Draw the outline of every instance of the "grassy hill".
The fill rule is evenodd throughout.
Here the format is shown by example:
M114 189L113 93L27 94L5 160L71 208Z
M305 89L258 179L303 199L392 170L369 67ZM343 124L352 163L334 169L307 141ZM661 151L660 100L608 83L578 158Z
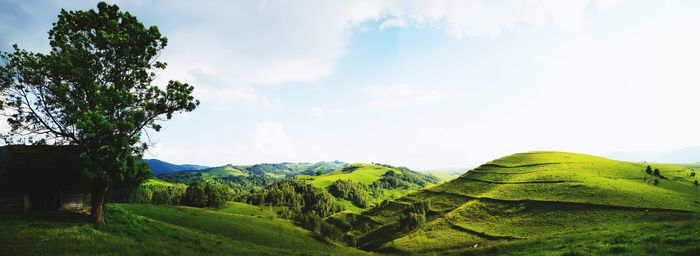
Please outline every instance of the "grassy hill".
M328 173L347 165L343 162L335 161L333 162L321 162L313 164L305 163L292 163L260 164L245 166L228 165L198 170L182 171L158 175L158 178L169 182L189 184L196 182L216 182L226 184L240 194L252 193L281 180L288 179L298 175L306 175L319 173Z
M499 251L508 246L522 249L533 248L532 243L541 244L545 252L550 249L556 253L568 248L574 252L600 254L616 245L618 252L636 252L657 253L665 248L645 247L650 244L657 244L676 239L692 243L687 246L672 244L669 248L692 251L700 248L700 239L695 218L700 209L700 189L692 183L696 178L690 176L691 170L699 165L650 164L654 168L658 168L664 178L649 175L644 171L647 164L623 162L587 155L558 152L531 152L507 156L487 163L449 182L411 194L357 216L346 218L336 216L341 226L360 237L359 245L365 249L406 253L446 253L457 249L457 254ZM425 215L425 224L413 230L402 228L401 221L409 204L428 201L431 206ZM590 241L579 241L575 236L588 236L591 240L623 236L626 242L604 241L592 246ZM557 248L551 241L570 238L583 247ZM630 232L634 230L653 230L654 225L674 231L667 234L663 228L655 234ZM465 247L481 247L465 251ZM660 182L654 186L654 179Z
M391 168L369 164L353 164L346 167L321 176L309 177L312 181L310 183L318 187L325 188L331 185L334 181L342 179L349 180L368 185L375 181L379 180L383 174L392 170Z
M328 190L335 181L349 181L370 187L374 184L376 188L371 194L371 203L377 204L384 200L391 199L395 199L427 186L433 185L439 182L438 178L434 176L412 171L404 167L398 167L376 164L354 163L329 173L318 176L302 175L298 175L295 179L304 180L316 187ZM402 185L379 188L376 183L385 180L393 174L397 177L409 177L412 179L403 178L409 181ZM358 207L348 200L340 200L348 211L353 212L358 212L363 209Z
M63 212L36 212L27 214L7 213L0 213L0 225L3 230L0 234L0 254L9 255L213 255L361 255L366 253L347 247L326 243L311 237L309 232L287 221L275 218L272 212L253 206L236 203L230 203L218 211L186 207L169 206L112 204L106 206L106 215L107 225L102 229L96 231L89 223L89 219L85 216Z

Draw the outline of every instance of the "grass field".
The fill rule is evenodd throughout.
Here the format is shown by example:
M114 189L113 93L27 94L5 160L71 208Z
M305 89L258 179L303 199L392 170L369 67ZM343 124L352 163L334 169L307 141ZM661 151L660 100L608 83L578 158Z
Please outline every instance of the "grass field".
M700 255L700 189L692 183L698 178L690 175L692 169L700 169L700 165L648 164L660 170L662 178L647 174L644 170L648 163L632 163L579 154L556 152L531 152L507 156L482 165L451 181L422 190L388 191L402 197L372 209L353 208L330 217L327 221L358 238L358 246L365 250L385 254L420 255ZM222 209L214 210L187 207L126 204L107 204L106 209L107 225L98 231L91 227L88 217L64 212L0 213L0 254L15 255L337 255L360 255L369 253L345 246L326 243L290 222L276 217L275 208L253 206L229 201ZM357 164L325 175L298 177L324 189L337 179L349 179L369 185L389 169L379 166ZM408 232L399 225L405 207L417 201L430 201L425 223ZM147 184L168 185L158 180L149 180ZM341 200L345 205L352 206L350 202Z
M399 170L383 166L371 164L355 163L356 164L351 164L332 172L319 176L299 175L295 178L309 181L314 186L321 188L326 189L337 180L348 180L362 184L369 185L378 180L386 173L390 171L401 173L401 171ZM390 200L397 199L417 190L413 189L395 188L397 189L382 189L378 195L373 195L375 196L371 202L374 205L378 204L384 200ZM345 207L345 212L359 213L363 209L356 206L351 202L346 200L339 200Z
M174 184L172 183L158 179L152 178L153 179L149 179L145 182L141 184L144 186L171 186Z
M35 212L26 214L10 213L0 213L0 225L3 229L0 233L0 254L5 255L338 255L360 255L366 253L351 248L327 243L313 238L308 231L295 226L287 221L275 218L274 213L252 206L235 203L230 203L218 211L186 207L142 205L110 204L106 206L106 215L107 225L101 230L94 229L86 216L63 212Z
M349 180L367 185L368 185L380 179L383 174L389 171L401 172L400 171L390 168L378 165L355 163L327 174L319 176L305 176L305 178L312 179L311 184L321 188L328 188L335 180Z
M700 236L689 235L684 232L698 232L696 219L700 208L700 188L693 185L694 178L689 175L696 165L650 164L654 168L659 168L666 179L661 179L645 173L646 163L629 163L587 155L558 152L532 152L508 156L485 164L452 181L408 195L386 205L369 210L360 218L345 220L355 227L369 226L370 232L353 231L360 236L360 244L364 249L404 253L443 253L456 250L457 254L486 253L506 247L535 252L540 245L542 252L561 254L570 249L574 250L572 255L606 253L606 244L593 239L629 235L624 245L608 245L628 247L611 250L633 254L641 252L652 253L696 252L700 245ZM410 203L425 200L432 202L426 224L407 233L398 227L402 209ZM557 239L573 239L572 248L555 247ZM668 238L688 241L688 245L676 246L673 241L664 241ZM644 229L651 233L634 233L629 230ZM653 178L660 179L659 185L653 185ZM668 227L668 230L654 230L655 227Z

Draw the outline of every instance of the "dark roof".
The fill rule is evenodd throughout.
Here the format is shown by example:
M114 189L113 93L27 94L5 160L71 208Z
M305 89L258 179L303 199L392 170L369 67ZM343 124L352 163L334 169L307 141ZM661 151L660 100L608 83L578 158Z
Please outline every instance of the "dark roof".
M76 146L27 145L11 145L0 147L0 194L12 194L38 192L59 191L88 191L87 181L82 173L83 169L79 151Z

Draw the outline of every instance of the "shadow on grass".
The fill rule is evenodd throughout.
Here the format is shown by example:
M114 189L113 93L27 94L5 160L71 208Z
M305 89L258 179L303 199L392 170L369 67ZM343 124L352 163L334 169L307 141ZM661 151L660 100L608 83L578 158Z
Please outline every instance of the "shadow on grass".
M26 221L39 222L62 223L74 223L78 224L87 223L91 223L91 217L88 215L78 213L63 211L31 211L26 213L18 212L6 212L0 213L0 221Z

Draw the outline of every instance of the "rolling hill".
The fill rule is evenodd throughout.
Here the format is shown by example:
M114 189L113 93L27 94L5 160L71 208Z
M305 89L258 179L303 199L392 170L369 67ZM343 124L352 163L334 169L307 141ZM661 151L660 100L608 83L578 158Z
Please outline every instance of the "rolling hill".
M198 170L191 170L160 174L158 178L169 182L190 184L197 181L204 182L216 182L226 184L238 193L251 193L279 181L292 178L298 175L307 175L319 173L328 173L343 167L347 164L336 160L332 162L321 162L313 164L307 163L286 163L246 165L228 165Z
M152 173L157 176L161 174L187 170L199 170L208 168L210 167L197 165L187 164L183 164L181 165L169 163L161 160L155 159L144 159L150 168Z
M307 230L297 227L288 221L276 218L273 212L254 206L237 203L228 203L223 209L211 210L179 206L133 205L127 204L109 204L105 207L108 224L102 229L96 229L92 227L87 216L65 212L34 212L26 214L0 213L0 225L3 229L0 235L3 242L0 246L0 254L5 255L339 255L364 255L368 253L353 248L329 243L314 238Z
M592 241L572 239L572 252L582 251L594 254L604 253L612 246L624 246L613 250L628 252L639 250L646 253L656 253L664 248L651 248L643 239L657 239L659 243L665 239L689 239L695 246L674 246L680 250L699 250L698 227L688 228L691 232L687 234L682 230L690 223L697 223L695 219L700 209L700 189L692 183L696 178L690 176L691 170L699 165L650 164L652 168L660 168L660 176L655 176L645 173L646 164L623 162L588 155L558 152L530 152L511 155L484 164L449 182L411 194L367 211L360 215L333 216L335 224L360 238L358 244L361 248L386 252L409 253L450 253L461 254L466 251L503 254L502 248L533 248L532 243L540 243L543 251L561 252L563 248L556 248L556 240L588 235L587 239L611 239L618 236L633 236L620 238L627 242L604 241L596 248L579 248L573 241L584 247ZM430 205L424 213L424 223L407 229L405 224L407 213L421 203ZM656 236L666 235L668 237L654 238L654 233L634 233L638 230L653 230L654 225L664 225L675 232L667 234L658 230ZM482 248L477 250L463 248Z
M396 199L416 190L437 184L440 180L435 176L414 171L404 167L397 167L388 165L374 164L354 163L329 173L318 176L300 175L294 178L308 182L314 186L328 191L335 182L342 181L348 181L362 185L364 190L368 191L369 201L370 206L378 204L384 200ZM349 212L358 212L367 207L360 207L345 199L339 198Z

